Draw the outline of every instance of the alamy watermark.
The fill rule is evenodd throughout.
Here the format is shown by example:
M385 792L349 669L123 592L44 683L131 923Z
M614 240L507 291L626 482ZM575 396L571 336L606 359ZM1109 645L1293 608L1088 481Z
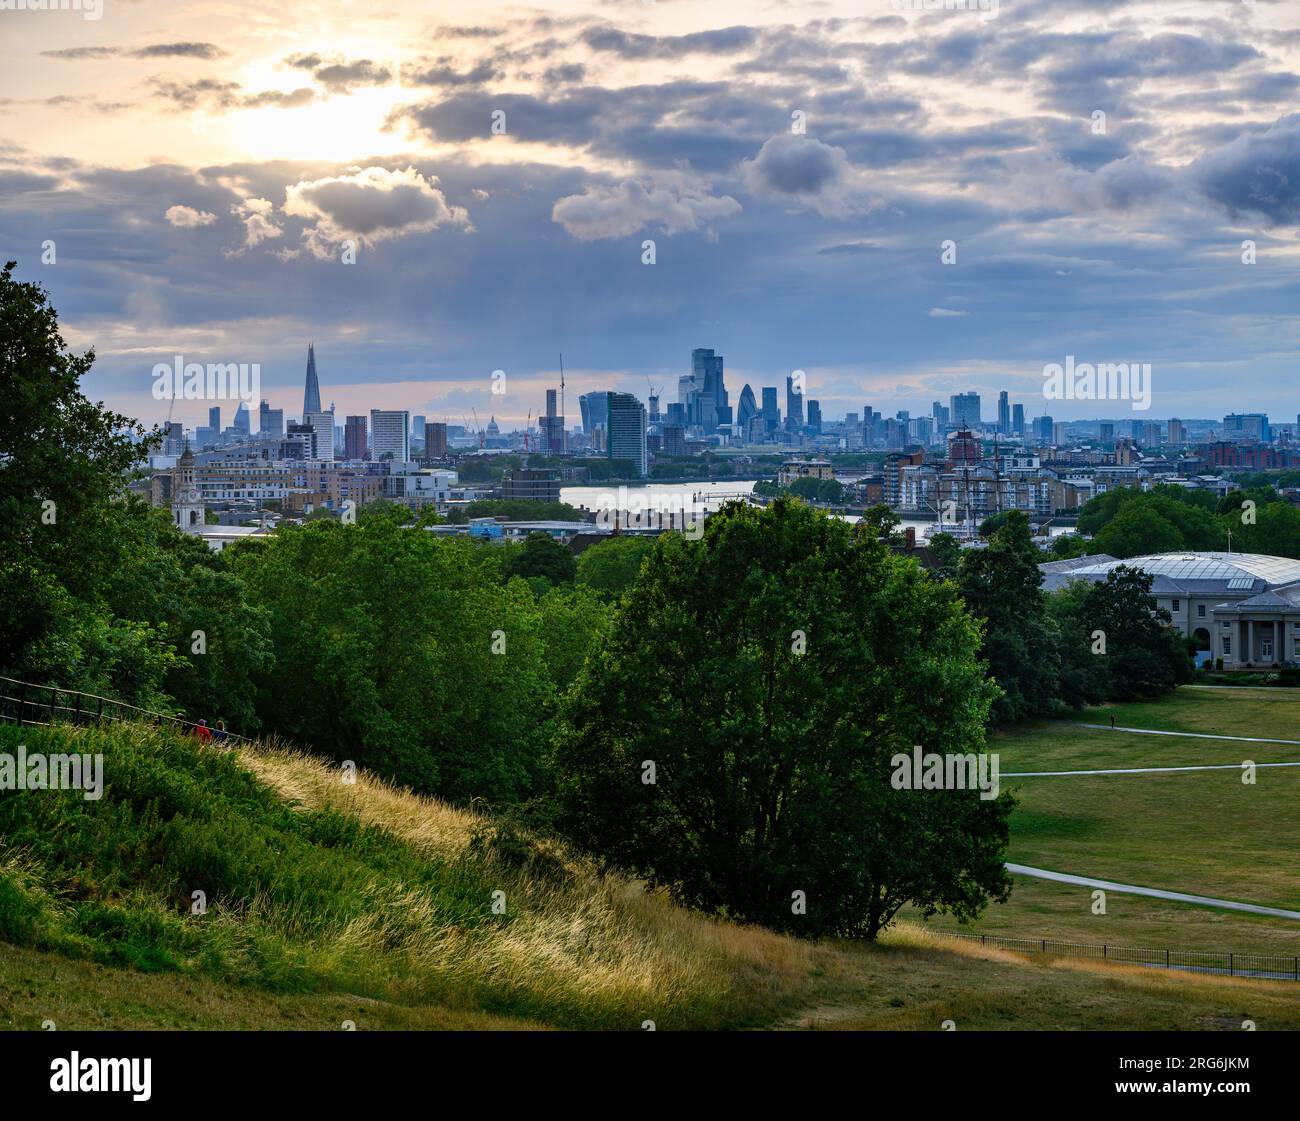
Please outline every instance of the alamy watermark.
M19 745L16 755L5 752L0 753L0 790L82 790L86 801L98 801L103 795L103 755L28 752L25 745Z
M688 503L679 493L651 493L645 490L619 486L616 493L608 491L598 494L594 507L596 514L595 524L602 529L613 529L616 525L621 529L676 529L692 541L702 536L707 506L693 493Z
M891 0L891 7L897 11L914 11L979 12L981 21L987 22L997 17L1000 0Z
M995 800L999 794L1000 757L995 753L945 753L925 752L920 745L915 745L911 754L897 753L891 759L891 786L897 790L980 790L980 800Z
M153 397L158 400L236 400L244 402L251 408L261 400L259 363L186 363L181 355L176 355L172 364L158 363L153 368Z
M0 0L0 11L80 11L84 21L98 21L103 16L103 0Z
M1150 363L1076 363L1074 355L1067 355L1064 365L1053 363L1043 366L1044 397L1049 400L1130 400L1133 411L1144 411L1151 408L1152 368Z

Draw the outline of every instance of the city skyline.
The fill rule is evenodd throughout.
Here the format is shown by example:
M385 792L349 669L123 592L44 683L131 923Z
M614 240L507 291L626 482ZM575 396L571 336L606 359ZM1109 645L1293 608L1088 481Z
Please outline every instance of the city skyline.
M1078 359L1152 364L1154 415L1216 417L1241 407L1294 416L1300 156L1300 115L1287 112L1300 82L1300 12L1279 4L1146 5L1038 0L996 13L866 10L851 4L796 4L757 14L747 6L561 4L546 13L488 6L466 27L450 4L350 9L346 19L268 9L254 26L194 4L113 7L97 22L60 12L7 12L0 85L7 112L0 151L0 245L61 305L68 344L98 351L87 392L129 415L150 416L149 371L156 361L258 362L271 405L293 411L306 341L320 345L326 396L342 414L401 408L451 420L473 408L518 424L556 381L562 351L571 394L675 384L697 345L728 355L730 384L777 385L797 369L827 419L871 405L916 414L962 390L1035 400L1045 365ZM1056 402L1040 410L1064 420L1129 414ZM508 375L504 402L491 393L495 370Z

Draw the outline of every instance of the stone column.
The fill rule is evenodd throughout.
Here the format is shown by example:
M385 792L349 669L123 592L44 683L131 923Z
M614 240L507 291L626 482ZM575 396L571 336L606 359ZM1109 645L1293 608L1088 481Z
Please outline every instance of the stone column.
M1254 663L1255 657L1255 621L1251 619L1247 621L1247 630L1248 634L1246 662Z

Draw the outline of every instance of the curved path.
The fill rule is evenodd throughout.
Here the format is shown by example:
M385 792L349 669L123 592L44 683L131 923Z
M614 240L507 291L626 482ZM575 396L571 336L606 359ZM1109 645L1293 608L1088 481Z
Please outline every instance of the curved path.
M1120 726L1061 721L1062 728L1074 727L1159 736L1187 738L1198 738L1243 742L1296 745L1300 747L1300 740L1231 736L1215 734L1159 730Z
M1225 769L1238 771L1242 770L1242 764L1171 766L1157 767L1051 771L1035 772L1000 772L1000 778L1023 777L1043 777L1089 775L1134 774L1167 773ZM1269 762L1265 763L1252 763L1256 768L1275 767L1300 767L1300 762Z
M1300 911L1295 911L1159 889L1117 883L1100 879L1057 872L1016 864L1007 863L1005 868L1012 873L1074 885L1097 888L1118 893L1145 896L1164 900L1212 907L1300 921Z

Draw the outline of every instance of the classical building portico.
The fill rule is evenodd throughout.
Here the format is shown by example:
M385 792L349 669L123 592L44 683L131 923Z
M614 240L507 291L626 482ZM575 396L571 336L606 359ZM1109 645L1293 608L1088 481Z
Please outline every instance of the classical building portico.
M1169 612L1175 625L1196 642L1198 663L1221 659L1225 668L1266 668L1300 662L1300 560L1253 554L1209 552L1155 554L1122 560L1102 554L1040 565L1046 591L1056 590L1074 580L1103 581L1109 572L1122 565L1139 569L1152 576L1152 594L1160 607Z

